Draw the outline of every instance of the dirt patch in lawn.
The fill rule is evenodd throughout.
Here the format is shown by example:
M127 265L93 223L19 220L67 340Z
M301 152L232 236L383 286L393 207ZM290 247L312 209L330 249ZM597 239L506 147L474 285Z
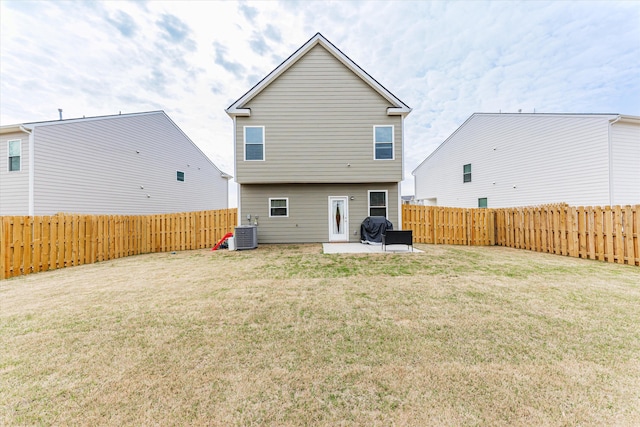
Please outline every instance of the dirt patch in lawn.
M424 254L322 254L321 245L264 245L253 251L195 251L145 255L20 277L0 282L0 424L113 425L568 425L638 425L640 389L640 268L495 247L486 248L418 245Z

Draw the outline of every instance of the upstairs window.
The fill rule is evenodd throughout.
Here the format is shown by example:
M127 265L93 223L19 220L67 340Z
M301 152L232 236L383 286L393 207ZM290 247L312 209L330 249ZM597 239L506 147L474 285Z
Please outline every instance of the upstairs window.
M394 126L374 126L374 160L393 160L394 156Z
M245 161L260 161L264 160L264 126L252 126L254 127L244 126Z
M8 143L8 171L21 171L21 140L9 140Z
M463 183L471 182L471 164L467 164L463 166Z
M382 216L387 217L387 190L383 191L369 191L369 216Z
M177 181L179 181L183 182L185 179L184 172L180 171L177 171Z
M269 198L270 211L269 216L272 217L288 217L288 198Z

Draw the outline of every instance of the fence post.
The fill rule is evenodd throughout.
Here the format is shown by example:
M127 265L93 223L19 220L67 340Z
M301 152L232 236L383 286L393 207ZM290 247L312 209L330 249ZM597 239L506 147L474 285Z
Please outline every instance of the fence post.
M1 217L0 220L0 280L7 279L7 274L6 270L7 266L7 262L6 258L8 251L7 245L8 237L5 233L5 217Z

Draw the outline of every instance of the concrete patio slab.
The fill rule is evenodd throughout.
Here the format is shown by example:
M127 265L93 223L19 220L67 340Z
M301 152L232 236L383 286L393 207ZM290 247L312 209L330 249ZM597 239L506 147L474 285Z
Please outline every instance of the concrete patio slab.
M412 253L411 248L406 245L387 245L385 249L387 250L383 252L382 245L375 245L356 243L323 243L323 253L327 254L350 253ZM414 248L413 253L421 253L421 250Z

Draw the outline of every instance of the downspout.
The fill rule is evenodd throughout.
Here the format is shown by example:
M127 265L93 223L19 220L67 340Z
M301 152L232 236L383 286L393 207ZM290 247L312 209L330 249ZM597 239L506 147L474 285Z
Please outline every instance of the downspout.
M404 180L404 171L405 151L405 147L404 143L405 135L404 123L405 115L401 115L401 129L402 139L401 143L402 147L401 175L401 179L398 183L398 189L397 187L398 195L398 220L399 222L398 229L401 230L403 229L402 205L401 184L402 180Z
M237 178L237 122L237 116L233 114L233 144L234 166L234 174ZM237 226L242 224L241 218L242 218L241 206L240 201L241 197L240 193L240 189L241 185L237 184L236 189L237 195L236 193L237 199Z
M29 162L29 169L28 174L29 178L28 189L28 216L34 216L34 165L35 167L34 160L35 157L34 152L34 136L35 128L30 131L23 126L21 124L19 129L29 135L29 156L28 154Z
M608 136L608 160L609 164L608 167L609 189L609 206L613 206L614 194L613 171L613 151L612 130L612 126L622 118L622 116L618 114L617 118L612 121L609 121Z

